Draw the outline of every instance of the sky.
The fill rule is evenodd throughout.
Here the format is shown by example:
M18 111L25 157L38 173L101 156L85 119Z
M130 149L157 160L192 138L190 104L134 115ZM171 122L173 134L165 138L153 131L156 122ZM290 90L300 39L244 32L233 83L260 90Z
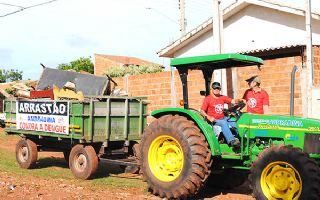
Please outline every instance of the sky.
M23 71L23 79L39 79L42 71L41 63L48 67L55 68L62 63L68 63L81 57L94 57L94 54L101 54L131 56L140 58L164 65L168 65L168 59L158 57L157 52L180 37L179 18L179 0L57 0L51 3L29 9L4 17L0 18L0 69L17 69ZM209 18L212 14L212 0L186 0L187 31L192 29ZM2 4L4 3L26 7L49 1L47 0L0 0L0 17L1 16L20 8ZM304 6L304 0L279 0L277 1ZM222 0L223 8L236 0Z

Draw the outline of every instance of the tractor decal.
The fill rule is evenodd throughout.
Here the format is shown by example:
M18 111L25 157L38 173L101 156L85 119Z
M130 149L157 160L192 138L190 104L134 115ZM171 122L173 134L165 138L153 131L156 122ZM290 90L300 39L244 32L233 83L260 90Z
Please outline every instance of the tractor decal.
M294 120L281 120L265 119L252 119L252 123L257 124L263 124L278 125L282 126L297 127L301 127L303 126L303 122L302 121Z
M315 132L315 130L307 128L294 128L284 127L269 125L264 125L266 124L254 126L255 125L249 125L239 124L241 125L237 125L241 128L259 129L261 129L275 130L279 130L296 131L300 131L311 132ZM316 130L319 132L320 130Z
M291 141L295 141L300 139L298 138L300 137L296 136L293 135L289 133L285 135L286 140Z

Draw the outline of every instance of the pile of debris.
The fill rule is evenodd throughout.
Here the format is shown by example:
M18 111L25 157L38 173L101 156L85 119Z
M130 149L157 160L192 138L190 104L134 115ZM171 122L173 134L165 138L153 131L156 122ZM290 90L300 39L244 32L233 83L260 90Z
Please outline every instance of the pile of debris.
M19 82L11 83L10 94L2 89L0 92L7 98L12 98L13 96L18 98L37 99L65 100L76 100L83 101L86 97L112 95L110 96L114 96L121 95L120 90L115 88L118 84L109 77L96 76L91 74L84 74L72 71L67 71L49 68L44 68L40 78L38 82L33 81L32 83Z

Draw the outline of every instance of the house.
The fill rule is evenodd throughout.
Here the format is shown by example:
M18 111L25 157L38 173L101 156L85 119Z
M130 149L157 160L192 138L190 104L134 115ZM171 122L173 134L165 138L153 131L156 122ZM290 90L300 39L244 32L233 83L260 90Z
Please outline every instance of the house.
M94 54L95 61L94 68L94 74L99 76L104 75L108 68L116 66L123 67L125 67L133 65L137 66L148 65L153 65L160 66L160 64L158 64L148 61L139 58L133 57L124 56L108 55L98 54Z
M241 98L243 93L248 86L244 80L254 74L261 76L262 82L262 87L267 90L270 96L270 109L272 114L279 114L288 115L290 110L290 77L293 66L295 65L299 68L296 74L294 101L295 115L301 115L306 116L306 109L309 104L306 101L307 96L305 68L306 62L306 49L305 14L304 8L300 8L292 5L281 4L274 1L266 0L239 0L229 6L223 10L223 47L225 53L242 53L260 57L264 59L265 63L260 70L256 67L246 67L237 69L227 70L227 83L228 87L234 90L228 90L228 96ZM184 57L211 54L213 53L213 20L209 19L177 40L162 49L158 52L159 56L171 58L176 57ZM312 13L312 28L314 60L314 91L318 90L317 88L320 84L320 13ZM312 92L320 97L319 92ZM314 102L313 107L320 102Z

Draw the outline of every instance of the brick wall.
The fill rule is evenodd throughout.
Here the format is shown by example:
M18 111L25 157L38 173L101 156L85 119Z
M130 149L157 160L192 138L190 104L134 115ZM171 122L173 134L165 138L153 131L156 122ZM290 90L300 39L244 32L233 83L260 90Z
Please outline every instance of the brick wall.
M253 67L237 68L238 81L237 85L238 89L238 97L240 97L248 87L247 83L245 80L253 75L259 75L262 82L261 87L267 91L269 95L270 103L269 109L271 114L289 115L290 109L290 96L291 74L292 69L294 65L298 65L298 69L296 73L295 88L295 115L301 116L302 112L302 108L301 89L300 82L301 56L294 57L281 58L270 60L265 60L264 64L261 68L261 72L257 67Z
M290 110L290 90L291 70L294 65L301 66L301 57L295 57L281 58L273 60L266 60L260 72L256 66L239 68L237 70L237 98L241 98L248 86L245 80L253 75L260 75L262 82L261 87L267 91L270 97L270 110L271 114L275 114L288 115ZM137 75L128 77L128 91L130 96L146 96L150 102L149 107L149 111L172 106L171 99L171 87L170 83L171 77L171 72L161 72L161 73ZM204 97L200 96L199 92L206 89L205 88L203 76L201 71L189 71L188 81L189 103L191 108L200 109ZM295 115L301 115L302 111L302 105L300 79L300 71L298 70L296 74L295 89ZM179 108L179 100L182 99L182 85L177 71L175 71L175 76L176 104ZM114 78L121 88L125 89L125 78ZM231 73L228 73L228 83L231 79Z
M172 103L171 101L172 97L171 92L171 72L161 72L159 73L149 74L145 74L132 76L128 76L128 91L129 95L134 96L143 96L147 97L150 103L148 107L149 112L158 109L168 107L172 107ZM204 82L202 72L198 71L190 71L188 77L189 99L189 103L191 108L199 109L202 103L203 98L200 94L200 90L204 90ZM177 71L175 71L175 80L176 100L175 105L179 107L179 102L182 98L182 87L179 75ZM125 90L126 86L125 84L126 78L122 77L123 78L113 78L118 83L118 87L119 87Z

